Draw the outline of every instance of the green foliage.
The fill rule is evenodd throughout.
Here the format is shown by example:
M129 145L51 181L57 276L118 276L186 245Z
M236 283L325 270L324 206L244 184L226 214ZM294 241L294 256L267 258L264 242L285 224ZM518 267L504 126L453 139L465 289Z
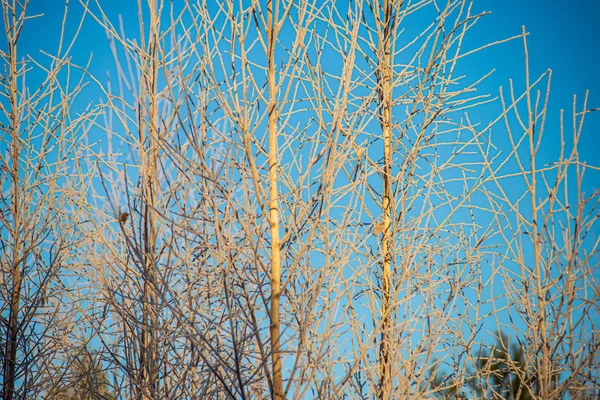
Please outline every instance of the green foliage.
M473 356L474 366L466 378L460 379L453 375L447 375L432 368L429 373L428 386L430 391L434 392L434 397L442 399L463 399L472 397L490 399L529 400L533 399L539 390L538 381L532 367L535 360L527 360L524 347L515 341L511 341L507 334L499 332L497 336L497 341L491 348L484 345ZM555 374L552 378L553 385L557 383L559 376Z
M476 364L477 376L482 377L483 383L478 383L474 380L471 384L477 393L482 396L487 395L493 398L498 398L516 400L528 400L533 398L532 393L532 389L536 387L537 380L535 376L528 367L525 358L523 347L519 344L514 342L508 346L507 345L510 341L508 335L499 332L497 343L489 350L482 347L476 358Z
M56 400L113 400L118 397L112 392L107 373L103 369L101 364L94 354L83 348L80 354L75 356L70 364L70 369L58 380L53 388L47 391L46 398Z

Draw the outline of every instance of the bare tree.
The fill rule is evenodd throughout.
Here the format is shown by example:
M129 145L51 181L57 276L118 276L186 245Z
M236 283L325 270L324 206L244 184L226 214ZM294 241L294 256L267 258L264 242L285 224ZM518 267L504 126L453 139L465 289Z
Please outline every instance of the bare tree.
M2 315L0 330L2 338L2 394L4 399L22 398L39 396L49 381L44 371L56 361L56 353L60 348L52 336L52 327L60 324L64 315L58 300L62 291L59 277L76 242L77 230L74 221L68 218L68 213L81 198L79 194L81 181L68 177L72 169L77 169L77 158L81 149L76 148L76 142L83 126L81 118L74 115L74 104L84 86L80 72L68 61L71 44L62 30L55 55L21 54L20 40L34 22L27 22L34 17L28 15L28 2L1 1L3 24L6 37L6 48L0 52L5 71L1 80L0 112L3 121L0 127L0 142L7 145L5 154L0 155L0 177L1 199L0 234L2 238L0 250L0 308ZM38 78L40 83L34 86L26 80L26 76ZM66 20L69 8L65 6L63 24Z
M107 135L108 153L106 157L98 158L94 167L104 192L97 194L109 201L103 204L88 203L88 213L95 216L88 225L89 239L80 249L85 252L93 248L98 254L80 253L84 264L89 265L87 276L91 285L79 296L101 295L104 301L83 312L90 314L95 331L91 336L102 344L97 350L106 355L108 364L116 365L121 371L115 375L118 381L114 386L120 394L142 399L162 399L169 392L168 373L169 333L160 334L159 324L168 324L169 317L165 315L161 295L161 252L159 238L162 233L159 216L168 201L161 196L163 182L160 173L162 135L167 135L166 124L159 109L164 98L158 86L158 81L165 66L163 43L161 27L162 2L148 1L146 10L139 4L139 42L127 43L122 24L119 31L109 21L101 8L86 10L106 31L115 60L120 93L114 94L111 81L101 82L94 78L105 96L105 103L99 105L97 112L104 117L105 124L97 126ZM122 139L129 143L130 155L120 160L113 147L124 149ZM118 52L121 48L124 52L129 70L128 76L122 68ZM126 132L117 140L112 140L116 130ZM121 277L122 282L115 282L114 277ZM120 161L123 169L115 169ZM135 73L130 64L135 64Z
M498 236L503 246L499 252L497 275L503 279L502 290L509 321L514 321L514 327L502 322L501 314L495 316L499 329L511 329L524 351L524 361L520 363L510 361L509 366L527 385L526 389L536 398L564 398L568 392L592 394L599 383L591 371L597 370L599 360L595 354L600 344L594 332L598 330L595 306L598 302L598 292L593 283L599 265L597 259L599 244L593 228L598 218L599 193L597 189L587 195L584 191L584 175L594 174L599 168L586 165L579 157L578 149L586 116L591 112L587 105L587 92L580 107L573 97L571 141L568 141L562 111L559 126L550 128L560 133L560 149L557 161L539 167L540 154L546 142L542 140L546 130L551 70L532 82L529 75L529 61L525 31L523 31L525 62L525 90L518 97L511 82L508 103L502 90L500 96L503 111L501 115L511 147L511 153L496 164L489 160L490 180L495 188L488 188L490 207L495 212L494 235ZM534 94L534 88L545 81L545 92ZM503 351L508 351L510 345L503 343ZM510 164L512 169L508 171L501 166ZM518 190L508 190L508 182ZM525 379L529 373L535 379ZM511 125L511 117L515 118L515 123Z

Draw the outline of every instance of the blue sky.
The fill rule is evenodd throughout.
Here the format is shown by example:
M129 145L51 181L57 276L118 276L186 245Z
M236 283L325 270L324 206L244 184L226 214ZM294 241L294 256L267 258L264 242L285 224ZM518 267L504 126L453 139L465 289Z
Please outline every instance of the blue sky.
M558 127L558 110L564 107L567 116L572 108L573 95L577 93L579 105L586 90L590 90L588 106L592 108L600 106L600 43L600 25L597 21L600 10L600 2L592 0L575 0L567 2L555 0L548 1L538 0L476 0L472 12L490 11L491 15L484 17L471 32L466 41L472 47L519 34L523 25L529 33L528 40L532 80L548 68L553 70L548 127ZM524 69L523 48L521 41L513 41L496 47L470 57L471 74L478 76L495 67L496 73L480 87L493 95L497 95L499 85L507 88L509 77L522 86ZM44 14L42 18L31 21L24 31L21 44L21 56L25 53L36 54L40 48L51 52L56 49L56 42L62 17L63 2L54 0L31 0L29 15ZM95 53L91 71L101 77L114 66L108 48L105 34L95 22L88 18L81 35L72 52L74 61L82 64L91 53ZM130 35L137 35L137 2L132 0L117 1L99 1L113 22L117 23L117 15L122 13L124 21L132 20L133 30L127 30ZM592 163L596 159L595 150L600 144L600 137L595 133L600 127L600 113L587 115L586 133L580 154L583 159ZM81 5L75 1L71 2L73 16L81 13ZM76 26L72 23L68 27L67 32L73 32ZM6 39L0 38L2 45ZM69 18L73 22L78 18Z
M600 26L597 19L600 14L600 3L594 0L552 1L531 0L527 1L511 0L496 1L490 0L483 0L476 3L483 9L493 11L481 29L489 37L506 35L519 32L523 24L529 33L529 48L533 73L538 73L549 67L553 70L554 92L558 97L569 97L574 93L581 93L590 88L596 103L600 98L600 71L597 67L600 57L600 44L597 39L600 35ZM493 58L494 63L505 68L514 75L521 71L522 63L517 63L515 70L510 69L511 61L510 53L503 57Z
M534 79L547 69L552 69L552 83L549 112L547 126L554 138L548 137L549 142L555 141L559 118L559 109L565 109L565 117L570 116L573 99L573 94L577 95L579 107L581 107L585 91L589 89L588 108L600 108L600 40L600 25L597 20L600 13L600 2L591 0L556 1L530 0L526 1L512 0L482 0L474 3L480 8L493 13L481 20L481 26L476 28L485 42L517 34L521 31L521 26L525 26L528 35L528 48L530 59L531 78ZM507 87L508 79L512 77L515 82L523 84L523 72L524 68L523 47L520 41L501 45L501 46L487 53L478 66L484 68L492 66L497 69L497 74L489 84ZM600 145L600 137L597 132L600 127L600 112L587 115L585 132L580 154L583 159L590 163L597 164L597 149Z

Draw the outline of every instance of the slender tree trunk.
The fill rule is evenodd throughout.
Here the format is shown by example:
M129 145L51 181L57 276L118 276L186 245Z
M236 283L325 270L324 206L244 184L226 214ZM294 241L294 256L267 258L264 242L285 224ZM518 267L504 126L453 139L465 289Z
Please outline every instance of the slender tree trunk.
M272 350L272 364L273 398L279 400L284 398L283 390L280 341L280 316L281 276L280 243L278 197L278 144L277 121L278 117L277 96L277 88L275 78L275 54L276 39L279 28L275 22L277 17L273 11L273 1L269 1L267 5L268 67L269 102L268 108L269 112L268 126L269 142L269 153L268 157L270 193L269 200L269 219L271 238L271 286L270 323L270 335Z
M529 188L531 203L531 212L532 216L531 227L533 243L536 287L538 306L536 341L539 343L537 347L541 349L542 357L536 361L542 364L537 369L542 372L539 378L539 393L541 397L545 399L550 398L552 375L550 363L550 350L548 342L546 308L547 310L546 297L546 286L544 283L546 271L542 270L544 263L541 252L541 243L539 239L541 236L538 225L539 212L541 208L538 204L537 181L536 156L536 124L532 106L531 92L529 78L529 66L528 57L526 57L525 74L526 72L526 95L528 122L528 133L530 157L530 177ZM526 56L527 54L527 44L525 38L525 32L523 32L524 45Z
M379 20L378 35L378 89L380 112L380 122L382 131L384 151L383 180L382 216L381 226L382 230L381 247L381 282L382 286L381 321L381 336L379 360L380 368L380 385L379 399L388 399L391 391L392 377L391 359L392 337L392 307L391 303L392 295L391 275L392 267L392 237L391 233L392 207L392 102L392 80L393 56L391 49L391 39L395 21L393 0L385 0L383 6L384 15L383 21Z
M143 57L144 72L142 80L142 91L139 98L142 103L140 119L140 145L146 146L140 150L143 183L142 194L144 257L142 339L142 348L140 354L142 398L159 399L156 332L158 320L157 311L156 276L156 213L157 167L159 147L158 128L157 81L157 64L159 32L159 17L156 13L156 5L154 0L149 0L148 4L150 12L150 31L146 53ZM147 127L143 116L144 100L148 100L148 112ZM149 137L143 137L148 131Z
M8 14L7 5L4 3L5 26L8 42L8 54L10 70L9 83L11 112L10 116L12 129L11 134L12 141L11 146L11 191L13 224L11 233L12 243L12 255L11 276L12 282L10 310L6 340L6 358L4 363L3 380L4 387L3 396L5 400L13 399L15 388L17 345L19 337L19 325L18 321L20 297L23 275L21 266L24 262L21 252L21 241L22 228L20 196L19 160L21 149L19 135L20 126L19 121L17 85L17 38L14 33L18 24L16 14L12 13L11 26L6 26L8 22Z

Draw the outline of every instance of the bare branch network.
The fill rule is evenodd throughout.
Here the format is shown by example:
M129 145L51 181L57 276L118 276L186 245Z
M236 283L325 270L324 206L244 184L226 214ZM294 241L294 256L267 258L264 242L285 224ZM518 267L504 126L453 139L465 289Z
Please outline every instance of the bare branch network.
M21 42L45 16L33 16L27 2L0 0L5 37L0 51L3 67L0 83L0 326L3 399L460 399L596 399L600 392L598 189L589 189L599 170L579 157L578 147L584 142L584 122L596 108L575 97L570 117L561 112L559 125L548 117L551 72L530 77L526 33L473 47L472 28L485 17L470 1L388 0L324 1L318 0L138 1L138 15L117 15L107 1L67 1L54 50L32 51ZM495 95L482 94L481 85L492 73L474 77L468 66L470 56L518 40L524 48L524 86L510 84ZM113 59L99 64L87 43L98 30L107 33L102 45ZM540 161L547 146L557 149L554 162Z

